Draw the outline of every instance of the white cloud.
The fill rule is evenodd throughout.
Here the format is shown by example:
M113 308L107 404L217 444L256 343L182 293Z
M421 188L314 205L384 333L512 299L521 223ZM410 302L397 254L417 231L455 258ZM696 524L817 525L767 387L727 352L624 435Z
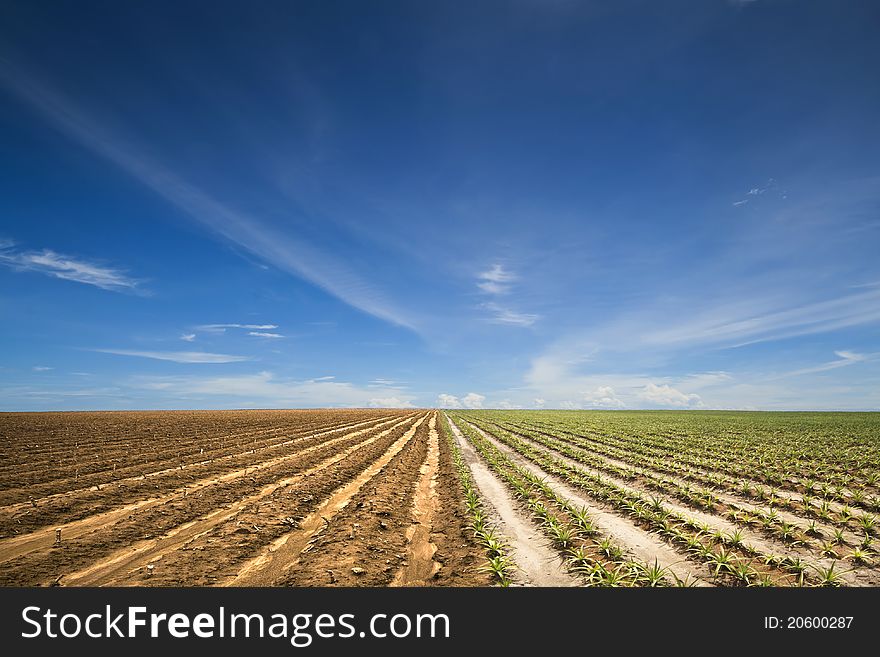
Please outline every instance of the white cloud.
M822 372L836 369L872 360L880 355L880 354L861 354L844 350L833 352L840 359L814 366L795 370L773 377L769 377L768 380L772 380Z
M568 340L557 343L535 358L521 383L504 390L486 392L493 398L510 398L514 403L549 408L594 408L584 400L583 391L593 391L590 396L602 399L598 394L604 386L612 388L615 396L629 408L702 408L756 410L880 410L880 388L876 384L880 352L865 353L839 349L835 361L779 374L766 370L710 371L668 376L646 373L620 373L602 367L604 353L595 351L589 343ZM846 373L831 377L803 377L799 375L841 367ZM536 400L544 400L545 404L537 404Z
M34 366L32 369L37 372L41 372L50 371L54 369L53 367L45 366Z
M853 352L845 350L834 351L835 355L842 359L846 361L854 362L858 362L866 360L868 356L864 354L860 354Z
M542 407L546 404L546 400L542 398L535 398L533 401L536 406L538 407Z
M14 251L14 243L4 240L0 245L0 263L16 271L28 271L41 273L53 277L94 286L108 291L125 292L133 292L138 291L139 282L130 278L121 270L93 263L47 249L40 251Z
M509 399L505 399L498 402L497 407L501 409L510 410L521 409L522 406L512 403Z
M370 381L370 385L374 385L380 387L390 387L398 385L395 381L387 379L381 378L377 378Z
M180 337L181 340L188 342L192 342L196 339L196 335L195 333L191 333L189 334L182 334Z
M272 339L280 339L286 337L281 334L275 333L256 331L249 331L248 335L256 337L260 337Z
M617 397L612 386L599 386L593 391L584 394L584 399L587 404L595 408L625 408L624 402Z
M442 393L438 395L437 401L440 408L461 408L462 404L458 397L446 393Z
M667 384L659 385L652 383L648 383L643 389L639 396L643 399L658 406L681 408L694 408L703 406L700 396L694 393L688 394L674 388Z
M324 376L311 379L311 381L319 382L322 381L330 381L335 379L336 377L331 375L329 376Z
M477 393L470 392L460 401L465 408L472 409L478 409L483 407L483 403L486 397Z
M690 388L710 385L710 381L720 381L729 375L721 372L687 375L676 377L658 377L640 373L617 373L597 370L595 359L602 354L590 343L564 340L531 361L531 367L524 376L523 386L512 390L522 390L522 402L516 395L510 395L518 404L536 398L544 401L544 407L573 409L580 408L641 408L673 405L686 403L688 407L699 404L703 400ZM692 396L678 391L687 390Z
M144 351L119 349L92 349L91 351L118 355L139 357L179 363L202 364L214 364L238 362L249 360L249 357L214 353L201 352Z
M488 270L477 275L479 279L496 283L502 283L511 282L517 279L517 277L513 272L507 271L501 264L496 263Z
M683 323L667 325L664 329L642 334L639 339L643 345L665 346L685 343L689 345L712 343L718 343L732 347L793 337L827 332L847 327L880 322L880 288L781 310L769 310L763 313L755 313L753 309L757 302L753 300L739 305L729 303L724 307L710 309ZM626 328L621 326L618 335L624 334Z
M249 324L228 323L224 324L209 324L197 326L196 329L203 332L225 332L225 330L229 328L253 330L263 331L268 330L273 330L279 328L279 326L274 324Z
M517 312L499 305L493 302L485 303L483 307L491 311L493 314L489 322L517 326L527 327L531 326L540 319L540 315L534 314Z
M202 406L227 407L231 405L245 405L267 407L357 407L380 406L411 407L414 397L400 392L389 398L377 398L375 389L357 386L347 382L339 382L326 379L301 381L277 378L272 372L264 371L253 374L212 377L194 376L150 377L134 377L131 381L131 387L155 391L167 395L175 404L198 403Z
M442 393L438 395L437 401L440 408L462 408L475 409L482 408L486 397L477 393L470 392L462 398L452 395L446 393Z
M768 192L768 191L772 191L784 199L788 198L784 190L780 192L776 181L771 177L766 183L758 187L751 188L746 194L746 198L741 199L733 203L734 206L740 206L748 203L750 197L755 198ZM730 0L742 4L750 2L754 0Z
M114 164L219 237L229 241L281 270L303 278L352 307L394 324L416 330L412 322L386 299L382 293L352 270L347 262L294 236L292 232L270 226L248 213L226 205L201 189L191 184L132 145L133 141L109 130L110 122L91 116L68 97L43 84L30 72L12 66L8 61L0 60L0 84L34 108L63 133Z
M370 399L369 404L370 407L381 408L414 408L414 405L409 401L405 401L395 397L391 397L389 398L376 398Z
M488 270L478 274L477 287L483 292L489 295L496 296L509 293L511 289L511 283L519 278L514 273L505 269L502 264L496 263ZM488 302L481 305L491 313L490 322L500 324L527 327L532 326L540 317L539 315L519 312L506 306L502 306L494 302Z
M734 378L729 373L721 371L711 372L697 373L686 376L682 381L690 389L699 389L726 384Z
M477 275L478 280L477 287L482 291L488 294L495 295L505 294L510 290L510 286L506 283L510 283L517 279L516 275L508 271L500 264L496 263L489 270L482 272Z
M506 293L510 289L506 286L490 281L486 281L477 283L477 287L484 292L497 295Z

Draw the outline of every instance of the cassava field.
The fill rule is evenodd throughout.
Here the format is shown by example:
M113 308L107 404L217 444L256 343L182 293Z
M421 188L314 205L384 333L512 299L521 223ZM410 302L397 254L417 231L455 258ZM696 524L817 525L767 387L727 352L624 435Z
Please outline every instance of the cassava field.
M880 413L638 412L354 409L154 412L0 413L0 585L11 586L700 586L880 586Z

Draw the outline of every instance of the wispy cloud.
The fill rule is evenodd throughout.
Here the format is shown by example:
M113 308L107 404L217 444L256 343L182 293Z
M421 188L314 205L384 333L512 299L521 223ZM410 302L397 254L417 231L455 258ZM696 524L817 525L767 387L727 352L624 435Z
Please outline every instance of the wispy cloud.
M697 373L689 375L683 379L683 383L690 389L695 390L699 390L729 383L734 378L730 373L721 371Z
M732 206L737 207L747 204L750 201L768 192L773 192L775 196L780 196L783 200L788 198L786 191L780 189L775 179L771 178L765 183L757 187L753 187L748 190L743 198L732 203ZM753 0L741 0L741 2L749 2Z
M196 330L204 332L224 332L227 328L263 331L276 329L280 326L273 324L249 324L228 323L224 324L210 324L200 325L196 327Z
M477 286L480 290L486 293L496 295L507 293L510 289L510 283L517 279L516 275L504 268L502 264L495 263L489 270L479 273L477 277L478 281Z
M839 359L827 362L814 366L795 370L773 377L768 377L768 380L772 380L816 373L832 370L871 360L877 358L880 354L861 354L844 350L833 352Z
M34 366L32 369L37 372L41 372L50 371L54 369L53 367L45 366Z
M518 312L502 306L493 302L483 304L483 307L490 311L492 315L489 321L493 323L502 324L525 327L531 326L541 318L536 314Z
M255 337L259 337L271 339L278 339L285 338L285 336L281 334L275 333L256 331L251 331L247 334Z
M188 342L193 342L196 338L196 334L194 333L190 333L188 334L182 334L180 337L181 340Z
M389 397L378 397L375 389L346 382L334 381L327 377L302 381L281 378L270 372L265 371L252 374L213 377L207 376L135 377L131 380L130 387L154 391L179 403L183 400L197 401L201 407L216 406L228 406L228 399L235 400L235 404L259 407L387 407L411 407L415 397L398 391Z
M698 344L717 343L730 347L735 347L798 336L827 332L848 327L880 322L880 288L868 291L761 314L747 314L748 304L744 304L741 314L722 308L712 309L701 314L695 319L642 335L641 343L651 345Z
M139 282L127 276L123 270L91 262L72 256L62 254L49 249L38 251L30 251L16 250L14 241L0 241L0 263L16 271L27 271L41 273L55 278L77 282L116 292L138 292Z
M0 60L0 83L21 99L36 109L60 131L111 162L214 233L282 270L303 278L349 305L373 316L397 325L414 329L412 321L390 303L381 293L355 273L342 261L323 250L265 224L249 214L228 206L151 159L127 141L115 134L64 95L40 83L34 75L11 65L8 61Z
M512 289L512 283L518 279L517 275L499 263L494 263L491 268L478 274L476 284L479 290L485 294L495 297L509 294ZM489 320L492 323L526 327L532 326L541 317L537 314L520 312L511 308L508 304L502 305L494 301L489 301L480 305L491 313Z
M152 359L179 363L198 364L216 364L238 362L250 360L248 357L242 356L203 352L148 351L120 349L91 349L95 352Z

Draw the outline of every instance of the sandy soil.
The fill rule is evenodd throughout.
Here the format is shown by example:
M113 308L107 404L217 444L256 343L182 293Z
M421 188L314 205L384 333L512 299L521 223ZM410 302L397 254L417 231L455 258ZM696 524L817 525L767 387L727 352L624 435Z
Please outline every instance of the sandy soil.
M551 547L549 543L510 494L504 484L484 463L471 444L467 441L453 421L449 418L449 424L486 506L491 512L491 520L500 530L510 544L510 552L518 568L512 577L517 584L528 586L553 586L570 587L583 585L579 578L569 573L559 553Z
M635 558L647 564L658 562L659 566L683 580L695 582L700 586L712 586L710 574L706 568L689 561L653 534L642 529L624 517L586 497L579 491L556 477L550 475L538 466L475 425L470 425L490 442L519 465L546 479L556 491L577 505L587 509L596 526L603 534L612 538Z
M432 533L435 516L440 512L438 499L436 495L437 479L439 468L439 436L436 426L436 414L432 414L430 419L427 455L419 471L419 477L411 510L412 524L406 529L405 534L407 540L406 563L396 574L391 583L392 586L426 586L440 570L441 564L433 559L438 547L433 541Z

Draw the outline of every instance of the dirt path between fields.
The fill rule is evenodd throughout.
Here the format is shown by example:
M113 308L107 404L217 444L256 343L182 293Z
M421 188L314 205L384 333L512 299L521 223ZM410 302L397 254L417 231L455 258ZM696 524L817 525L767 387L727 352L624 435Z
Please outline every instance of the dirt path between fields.
M298 528L273 541L261 554L243 565L235 577L222 583L221 586L269 586L297 563L300 554L308 548L315 535L323 529L341 511L345 508L357 492L392 460L414 436L418 428L429 416L425 415L419 418L413 426L399 439L394 443L384 455L360 475L346 484L318 506L318 508L301 521Z
M103 586L111 584L161 558L232 518L247 506L270 496L280 489L292 485L313 473L319 472L388 434L396 427L409 421L407 419L343 451L338 453L307 470L265 486L256 493L240 499L230 507L218 509L206 515L179 526L159 538L146 540L120 550L106 558L80 571L64 576L60 584L66 586Z
M406 530L407 547L406 556L407 564L397 572L390 586L425 586L441 568L441 564L433 560L438 547L431 540L434 516L437 509L438 499L436 493L439 464L439 435L436 428L436 413L433 413L429 422L428 454L420 469L420 474L412 509L413 524Z
M546 538L522 512L502 481L492 472L449 416L448 422L477 487L493 522L510 543L510 553L517 567L512 578L515 583L526 586L549 587L574 587L583 585L582 581L568 571L559 553L550 547Z
M114 523L137 511L183 499L186 495L207 487L245 477L256 471L275 466L316 450L325 448L329 445L344 441L398 420L395 418L383 423L355 431L294 453L274 458L220 475L206 478L195 482L164 495L135 502L79 520L57 526L61 531L62 540L70 540ZM0 541L0 564L36 550L50 548L54 542L56 527L48 527L40 530Z
M575 504L586 508L597 529L614 540L618 545L637 559L650 566L656 562L662 568L684 581L694 582L699 586L715 586L707 569L693 563L652 534L640 528L625 518L608 509L597 506L595 502L578 491L567 483L552 475L493 436L487 433L475 425L469 424L483 437L519 465L547 480L554 489Z

